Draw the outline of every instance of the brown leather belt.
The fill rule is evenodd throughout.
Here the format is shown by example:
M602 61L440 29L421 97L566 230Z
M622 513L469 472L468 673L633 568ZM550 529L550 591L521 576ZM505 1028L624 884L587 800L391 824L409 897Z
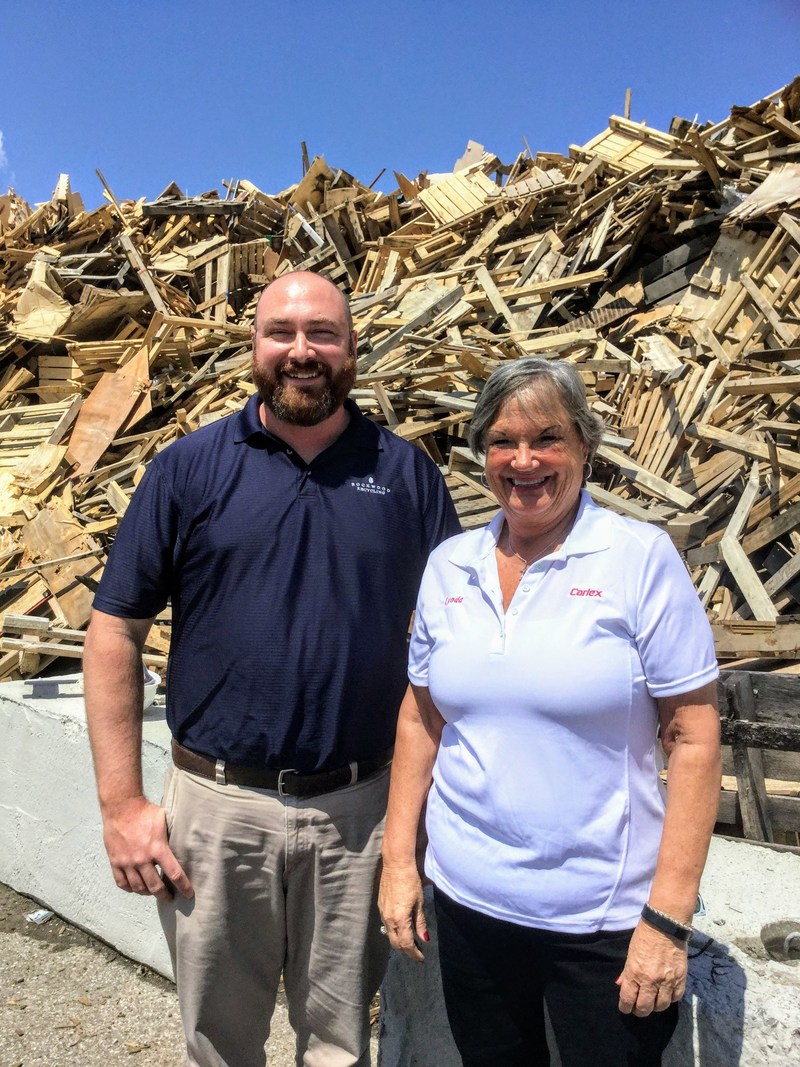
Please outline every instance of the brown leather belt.
M392 749L375 759L356 762L334 770L302 775L293 769L277 770L252 766L232 765L220 760L215 761L189 750L173 739L172 744L172 756L175 766L188 772L224 785L229 784L277 791L279 795L300 798L307 798L329 792L366 780L389 765L392 759Z

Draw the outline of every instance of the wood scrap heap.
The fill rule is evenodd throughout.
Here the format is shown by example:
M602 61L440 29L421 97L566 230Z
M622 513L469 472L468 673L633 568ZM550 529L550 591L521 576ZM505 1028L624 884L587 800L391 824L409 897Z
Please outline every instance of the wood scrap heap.
M451 174L395 175L397 188L383 194L316 156L296 186L271 196L244 179L194 198L172 185L154 202L118 200L99 173L106 202L89 212L63 174L50 201L32 208L12 191L0 198L0 615L5 618L0 654L0 679L37 674L57 656L78 655L94 589L119 520L150 458L170 441L238 408L249 394L249 327L258 291L270 279L299 268L319 271L349 292L359 339L357 401L367 413L428 452L445 470L465 527L485 522L496 508L465 445L465 428L484 380L500 362L533 354L565 358L578 366L607 430L589 490L604 505L665 527L682 551L715 628L720 657L800 656L800 449L800 85L800 80L707 127L675 119L666 133L618 116L592 141L563 154L525 152L507 164L472 141ZM151 630L146 659L162 665L168 643L168 614Z

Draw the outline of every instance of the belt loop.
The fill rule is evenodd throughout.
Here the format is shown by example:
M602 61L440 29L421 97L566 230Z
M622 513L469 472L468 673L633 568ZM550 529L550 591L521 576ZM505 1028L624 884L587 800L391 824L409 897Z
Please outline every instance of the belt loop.
M355 784L358 780L358 763L354 761L349 763L350 775L351 775L349 785Z
M227 785L225 770L225 761L221 759L217 759L215 765L215 784L224 786Z

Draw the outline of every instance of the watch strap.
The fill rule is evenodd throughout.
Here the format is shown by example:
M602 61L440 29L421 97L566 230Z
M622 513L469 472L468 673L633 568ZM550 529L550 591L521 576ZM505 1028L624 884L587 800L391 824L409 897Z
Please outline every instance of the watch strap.
M682 942L687 942L692 938L693 928L652 907L647 903L643 906L641 914L643 919L656 929Z

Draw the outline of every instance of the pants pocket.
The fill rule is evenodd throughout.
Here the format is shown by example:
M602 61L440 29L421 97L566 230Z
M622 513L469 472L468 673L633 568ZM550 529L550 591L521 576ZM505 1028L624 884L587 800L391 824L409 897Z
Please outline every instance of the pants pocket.
M172 832L174 821L174 815L179 776L174 766L170 765L165 774L164 787L161 804L165 812L167 834L168 838Z

